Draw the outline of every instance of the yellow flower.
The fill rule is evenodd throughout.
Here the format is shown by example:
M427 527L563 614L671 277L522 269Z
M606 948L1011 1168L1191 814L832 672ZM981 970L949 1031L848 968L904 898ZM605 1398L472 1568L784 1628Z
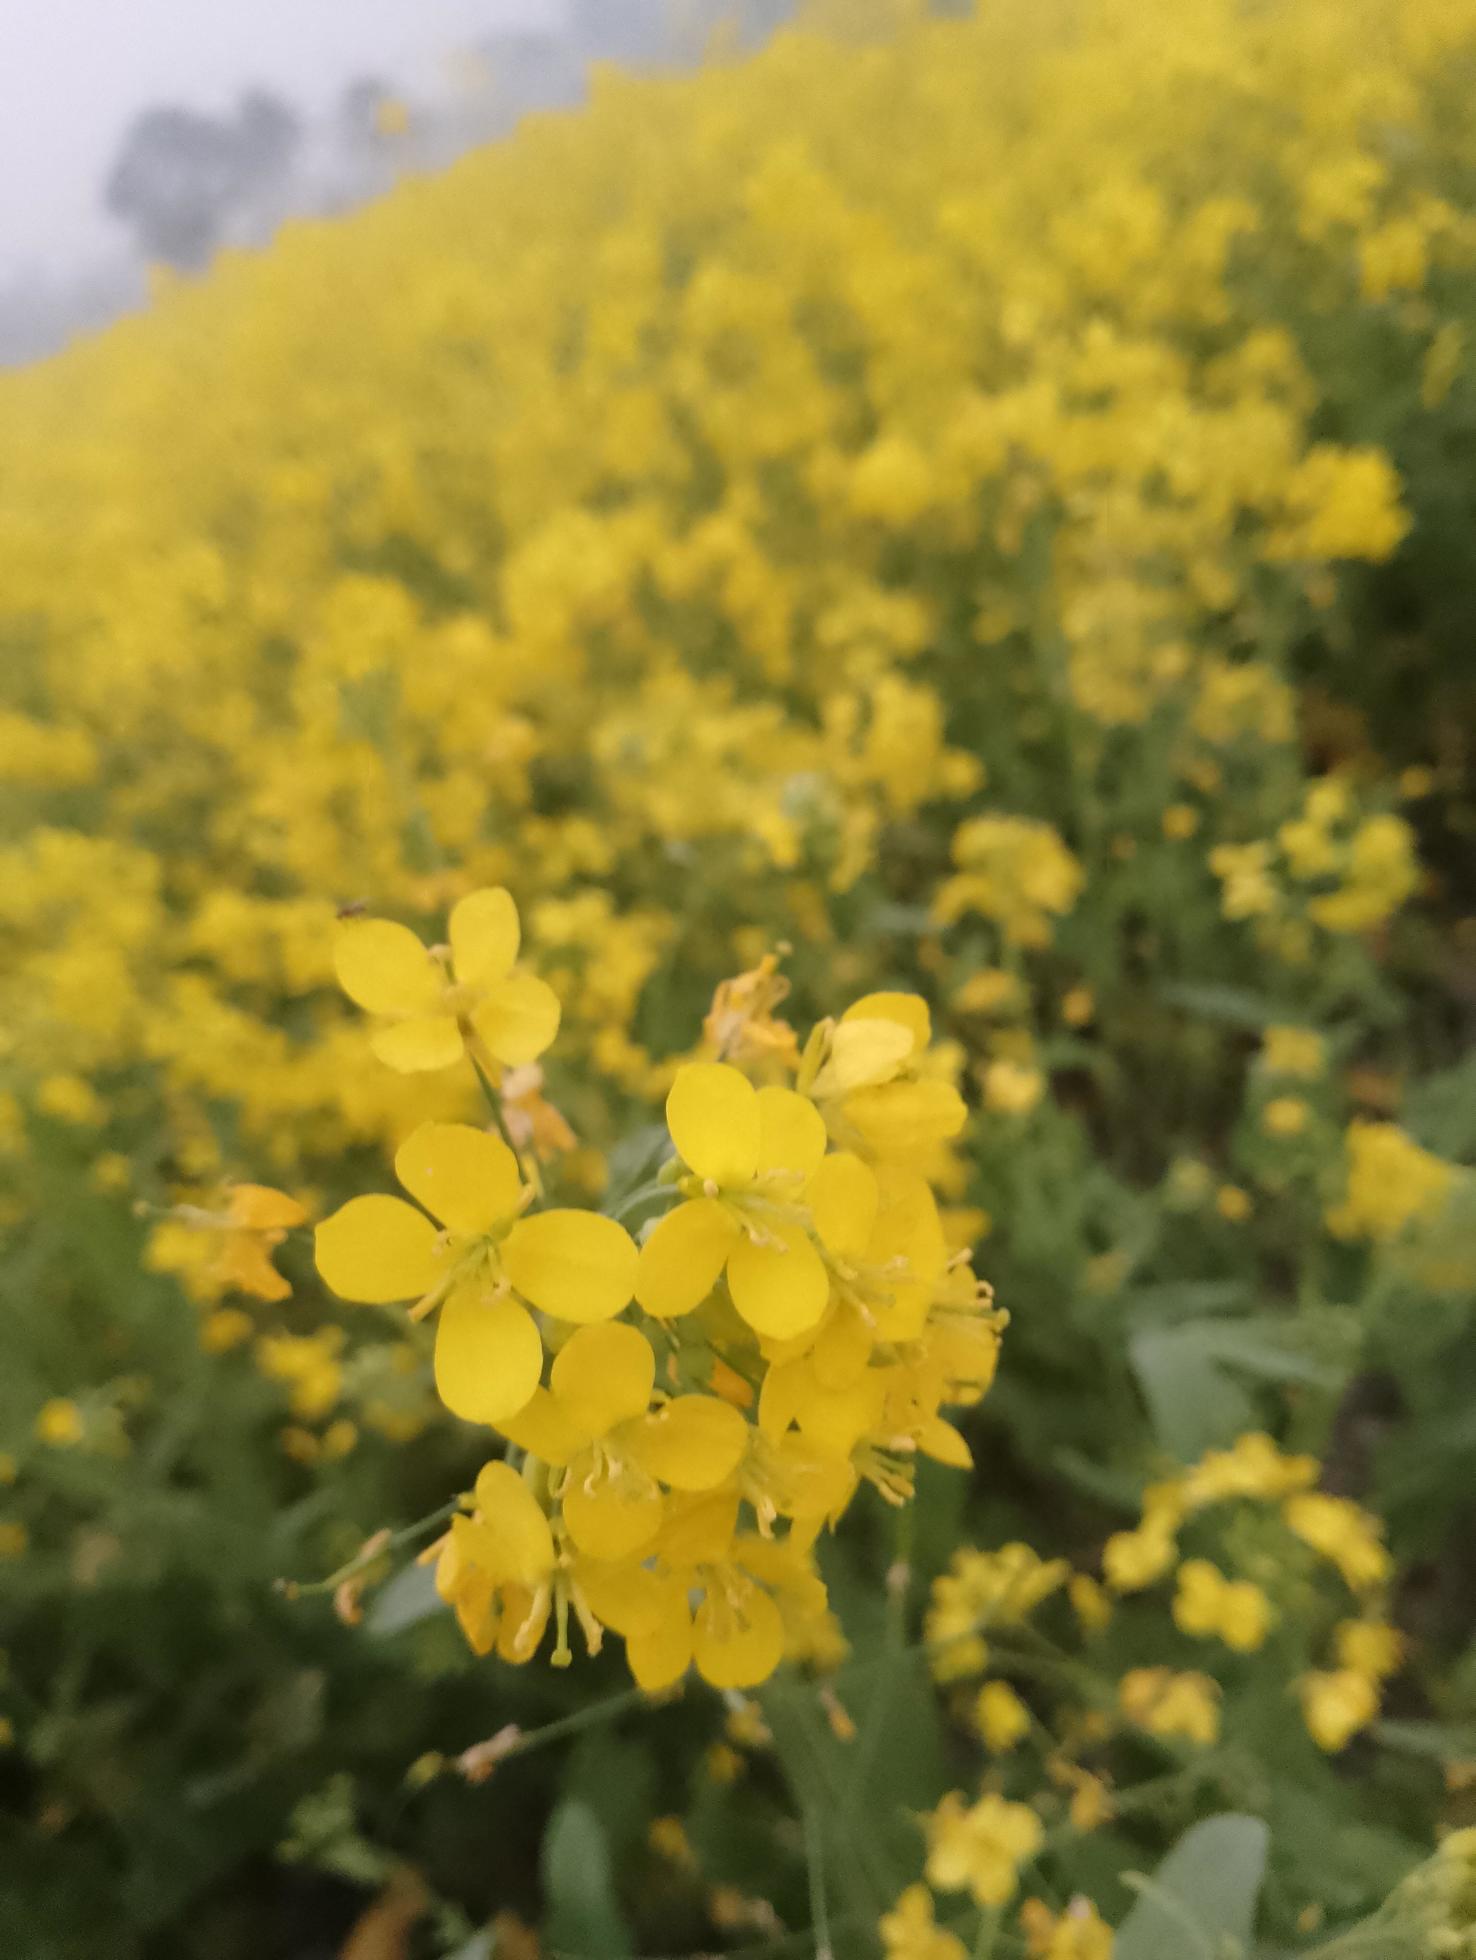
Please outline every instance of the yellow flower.
M901 1893L890 1911L882 1916L879 1925L885 1960L967 1960L967 1947L958 1936L935 1924L933 1895L924 1884L913 1884Z
M1172 1606L1173 1618L1182 1631L1196 1637L1217 1636L1238 1652L1253 1651L1263 1645L1271 1624L1271 1605L1261 1588L1249 1581L1230 1581L1210 1562L1196 1558L1182 1563L1177 1574L1178 1589Z
M66 1447L74 1445L81 1441L85 1433L85 1422L81 1411L73 1401L62 1398L55 1398L45 1403L35 1417L34 1432L39 1441L53 1446Z
M1038 1604L1065 1583L1070 1571L1066 1560L1043 1561L1030 1546L1015 1541L989 1553L966 1547L955 1554L948 1569L934 1581L925 1629L935 1675L944 1682L981 1671L988 1661L983 1630L1023 1622Z
M1389 1553L1381 1541L1379 1523L1348 1499L1311 1491L1289 1497L1282 1509L1288 1528L1321 1556L1337 1566L1350 1590L1364 1592L1386 1581L1392 1568Z
M469 1645L481 1655L495 1647L505 1660L526 1661L536 1649L548 1620L556 1552L548 1518L523 1480L504 1462L491 1462L485 1466L476 1479L474 1512L453 1518L449 1532L427 1556L434 1556L436 1590L454 1609Z
M1335 1630L1335 1647L1340 1667L1382 1679L1397 1672L1404 1658L1406 1642L1396 1629L1381 1621L1355 1620L1340 1623Z
M1106 1542L1102 1554L1104 1576L1113 1592L1128 1593L1143 1590L1170 1569L1176 1556L1177 1546L1172 1527L1160 1520L1146 1520L1138 1528L1113 1534Z
M1243 1188L1230 1184L1220 1186L1216 1194L1216 1208L1222 1218L1231 1223L1242 1223L1250 1216L1252 1208L1251 1199Z
M203 1351L210 1354L223 1353L249 1339L254 1329L254 1324L249 1314L237 1308L220 1308L208 1315L200 1325L200 1344Z
M1349 1667L1334 1671L1310 1672L1296 1683L1306 1726L1317 1746L1330 1754L1339 1752L1357 1732L1368 1725L1379 1712L1379 1690L1374 1677Z
M987 1747L996 1754L1008 1753L1030 1732L1031 1714L1015 1691L1002 1681L988 1681L980 1690L975 1703L974 1716L980 1733Z
M1320 1467L1315 1457L1283 1455L1269 1436L1261 1432L1249 1432L1239 1436L1229 1450L1210 1451L1181 1478L1183 1503L1191 1511L1219 1501L1233 1498L1279 1500L1316 1482Z
M214 1279L225 1286L269 1301L289 1298L291 1287L272 1265L270 1254L291 1229L306 1222L307 1214L300 1202L277 1190L253 1184L238 1184L229 1189L222 1229L223 1237L214 1265Z
M1323 1038L1312 1029L1287 1025L1278 1025L1266 1028L1263 1038L1261 1063L1270 1073L1310 1080L1318 1079L1326 1068L1326 1051Z
M368 1303L411 1301L414 1318L441 1308L435 1347L436 1386L447 1407L468 1422L496 1423L521 1411L537 1389L544 1359L541 1339L529 1305L567 1322L611 1320L630 1301L637 1254L627 1232L612 1219L577 1209L555 1209L522 1217L531 1194L522 1186L514 1153L500 1139L465 1125L426 1123L402 1144L394 1162L399 1181L443 1226L397 1197L373 1195L354 1198L316 1229L316 1260L324 1280L341 1298Z
M1111 1960L1114 1935L1090 1901L1077 1896L1058 1914L1037 1899L1026 1900L1020 1910L1021 1927L1025 1935L1029 1960Z
M702 1029L714 1060L745 1064L771 1063L790 1072L798 1066L799 1054L794 1030L774 1014L790 993L790 981L778 972L779 955L767 952L754 968L718 985Z
M738 1070L722 1063L697 1063L680 1069L667 1099L667 1126L687 1174L678 1183L684 1201L662 1219L642 1246L634 1290L643 1309L661 1319L678 1317L701 1305L724 1273L737 1312L760 1334L783 1339L814 1327L823 1316L831 1288L824 1264L809 1235L801 1195L826 1154L826 1125L811 1101L791 1090L773 1085L756 1090Z
M26 1526L18 1521L0 1519L0 1560L10 1560L23 1557L29 1545L29 1534Z
M1104 1630L1111 1622L1113 1615L1113 1603L1107 1591L1086 1573L1072 1575L1067 1588L1069 1600L1084 1632L1090 1635Z
M1310 1115L1308 1104L1299 1097L1282 1096L1270 1099L1261 1111L1261 1126L1268 1135L1279 1138L1287 1138L1300 1134L1306 1128Z
M370 1036L373 1052L387 1065L406 1072L440 1069L459 1060L470 1042L501 1065L514 1066L531 1063L550 1045L559 1027L559 1002L545 982L515 970L520 944L519 916L511 896L500 887L470 893L453 907L449 922L450 951L428 950L407 927L385 920L353 919L341 923L333 957L340 984L349 997L381 1021Z
M1045 1078L1039 1070L1008 1060L996 1060L988 1064L982 1072L982 1083L986 1107L998 1113L1023 1116L1036 1107L1045 1091Z
M1448 1198L1457 1176L1453 1166L1419 1146L1396 1124L1355 1119L1346 1131L1347 1179L1344 1200L1326 1214L1329 1229L1340 1239L1364 1239L1386 1244L1396 1240L1411 1224L1438 1215Z
M537 1388L525 1408L499 1425L514 1443L564 1474L554 1481L565 1525L575 1549L594 1558L619 1561L640 1551L657 1534L664 1517L662 1487L693 1492L714 1490L734 1476L747 1448L749 1431L741 1413L719 1398L697 1394L662 1399L651 1409L656 1360L647 1337L627 1322L611 1321L576 1328L553 1359L549 1389Z
M930 1883L944 1890L969 1890L980 1907L995 1907L1007 1903L1016 1890L1019 1866L1035 1856L1044 1842L1044 1831L1038 1815L1028 1807L990 1793L969 1807L958 1792L951 1792L925 1822L928 1843L927 1876Z
M1163 1666L1132 1669L1119 1682L1119 1705L1128 1718L1156 1735L1181 1737L1205 1747L1215 1742L1220 1732L1219 1685L1209 1677L1197 1672L1176 1672Z

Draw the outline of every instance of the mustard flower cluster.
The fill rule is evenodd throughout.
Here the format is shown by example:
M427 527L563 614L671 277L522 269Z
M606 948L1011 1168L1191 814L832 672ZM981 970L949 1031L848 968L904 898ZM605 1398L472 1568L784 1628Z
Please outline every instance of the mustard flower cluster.
M1003 1320L964 1254L952 1253L923 1165L961 1129L965 1105L932 1056L929 1010L917 995L869 994L800 1044L778 1032L772 964L721 989L710 1019L720 1052L760 1057L759 1084L729 1059L678 1066L665 1104L672 1154L645 1200L664 1206L637 1242L616 1216L549 1202L506 1137L465 1123L423 1122L398 1147L394 1172L405 1194L355 1196L316 1227L317 1270L337 1296L434 1320L433 1380L448 1411L505 1439L434 1553L437 1585L476 1651L527 1662L554 1624L554 1663L568 1664L571 1615L595 1652L608 1628L620 1635L635 1679L651 1691L672 1685L690 1668L730 1689L764 1681L787 1655L833 1654L838 1642L812 1549L867 1480L893 1505L908 1502L917 1455L967 1467L969 1446L942 1411L978 1402L992 1382ZM505 889L469 893L451 912L447 947L430 949L397 923L358 917L339 926L334 962L345 990L374 1017L374 1051L396 1070L437 1070L470 1056L503 1120L502 1086L546 1049L558 1024L558 1002L545 982L518 969L518 913Z

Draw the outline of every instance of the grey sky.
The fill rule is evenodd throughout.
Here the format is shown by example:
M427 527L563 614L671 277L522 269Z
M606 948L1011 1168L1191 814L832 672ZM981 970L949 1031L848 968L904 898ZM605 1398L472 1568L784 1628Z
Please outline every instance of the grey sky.
M222 107L248 82L270 85L309 109L322 106L350 77L368 72L413 84L432 80L440 60L498 26L562 18L561 0L0 0L0 272L23 262L68 270L117 239L99 208L98 189L120 134L136 109L163 99Z

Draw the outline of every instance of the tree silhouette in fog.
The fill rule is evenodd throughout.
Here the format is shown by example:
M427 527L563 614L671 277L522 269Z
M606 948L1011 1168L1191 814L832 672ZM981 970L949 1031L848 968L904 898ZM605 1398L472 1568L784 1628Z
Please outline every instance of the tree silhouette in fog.
M187 271L203 267L232 228L280 187L290 171L302 134L299 118L289 105L267 91L253 90L242 96L233 114L219 118L177 106L159 106L143 112L129 128L103 190L106 209L131 229L144 256Z

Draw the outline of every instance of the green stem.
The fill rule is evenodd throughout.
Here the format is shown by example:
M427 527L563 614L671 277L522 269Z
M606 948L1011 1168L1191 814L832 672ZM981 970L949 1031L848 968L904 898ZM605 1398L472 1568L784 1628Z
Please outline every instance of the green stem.
M459 1496L414 1523L386 1536L375 1535L349 1561L325 1578L309 1582L278 1580L275 1588L289 1599L330 1593L371 1566L385 1554L424 1535L430 1530L456 1513L462 1507Z
M467 1055L483 1093L484 1098L503 1139L513 1153L515 1159L519 1159L519 1153L507 1128L501 1105L501 1101L478 1057L468 1045Z
M805 1845L812 1931L815 1942L815 1960L833 1960L827 1892L825 1880L823 1843L814 1811L807 1803L800 1808Z

